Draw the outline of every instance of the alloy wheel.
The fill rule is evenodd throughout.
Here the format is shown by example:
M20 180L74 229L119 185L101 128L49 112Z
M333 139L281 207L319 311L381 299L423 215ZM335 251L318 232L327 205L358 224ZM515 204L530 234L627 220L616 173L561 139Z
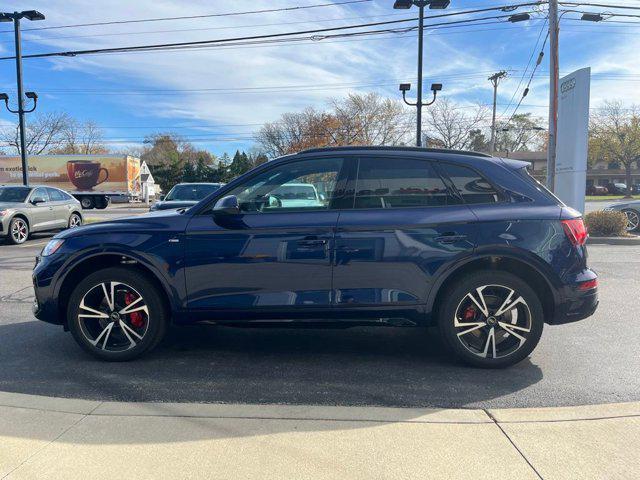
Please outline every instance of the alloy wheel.
M453 321L458 340L470 352L479 357L497 359L511 355L522 348L532 330L532 314L524 298L513 289L502 285L484 285L466 294L460 302L456 310Z
M637 229L640 225L640 216L637 211L631 210L624 210L623 212L627 218L627 222L626 231L633 231Z
M119 282L104 282L94 286L83 296L79 306L77 316L81 332L91 345L104 351L121 352L129 350L137 346L143 339L149 328L149 309L142 295L129 285Z
M28 227L25 221L17 217L12 223L11 232L12 237L15 243L22 243L26 241L28 236Z
M78 215L74 214L72 215L71 216L69 222L69 228L73 228L81 225L81 219Z

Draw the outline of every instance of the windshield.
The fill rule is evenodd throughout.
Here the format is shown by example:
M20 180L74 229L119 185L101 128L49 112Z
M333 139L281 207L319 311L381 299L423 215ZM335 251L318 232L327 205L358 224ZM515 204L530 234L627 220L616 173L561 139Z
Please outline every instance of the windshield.
M271 193L282 199L292 199L315 200L317 199L315 189L313 185L296 185L286 184L281 186Z
M165 198L166 201L199 201L220 188L220 185L183 184L185 185L177 185L172 188Z
M31 190L30 188L24 187L0 187L0 202L17 202L21 203L25 201Z

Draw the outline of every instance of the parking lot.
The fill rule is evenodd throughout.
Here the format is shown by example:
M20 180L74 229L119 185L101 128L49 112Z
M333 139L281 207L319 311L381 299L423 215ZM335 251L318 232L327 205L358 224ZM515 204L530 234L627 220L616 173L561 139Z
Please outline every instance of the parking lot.
M237 329L206 326L174 329L159 350L137 362L114 364L102 363L84 354L62 328L36 321L31 313L32 289L30 279L34 258L50 236L39 235L20 246L0 245L0 300L3 305L0 316L0 391L103 400L353 405L464 407L516 407L588 404L640 400L638 341L640 334L637 276L640 266L640 246L590 246L590 263L601 275L601 305L595 316L575 324L546 328L541 342L531 358L510 369L499 371L476 370L454 363L443 352L435 339L421 330L393 328L359 328L344 330Z

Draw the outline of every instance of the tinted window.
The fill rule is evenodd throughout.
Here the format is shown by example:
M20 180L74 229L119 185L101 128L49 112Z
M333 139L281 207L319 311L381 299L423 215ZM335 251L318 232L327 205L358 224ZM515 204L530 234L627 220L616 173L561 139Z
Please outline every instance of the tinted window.
M439 165L444 174L450 178L454 187L467 204L495 203L501 200L499 194L489 182L472 169L463 166L444 163Z
M0 187L0 202L24 202L29 194L31 188L25 187Z
M168 201L199 201L220 188L220 185L183 184L174 186L164 199Z
M450 196L444 183L429 161L415 159L395 158L365 158L360 160L356 185L355 208L393 208L431 206L441 206L460 202Z
M337 180L343 165L342 159L309 159L277 166L264 171L248 180L228 193L238 197L239 204L241 211L265 213L292 210L321 210L328 209L333 199L345 193L336 191Z
M45 188L41 187L35 189L34 190L30 198L31 201L35 198L39 197L43 198L45 202L49 202L49 197Z
M46 189L49 195L50 200L53 201L65 201L66 199L64 195L63 195L61 191L52 188L48 188Z

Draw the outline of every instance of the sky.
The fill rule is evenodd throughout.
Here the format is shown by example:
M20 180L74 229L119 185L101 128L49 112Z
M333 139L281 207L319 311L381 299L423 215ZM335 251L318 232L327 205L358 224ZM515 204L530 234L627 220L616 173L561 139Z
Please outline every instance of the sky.
M282 113L301 110L309 106L324 109L332 98L341 98L352 92L374 92L399 99L398 83L416 83L417 33L396 33L382 35L273 44L28 59L24 59L24 86L39 94L37 112L65 112L82 121L92 121L102 127L107 146L120 151L139 147L146 135L172 131L217 155L253 147L253 135L264 122L275 121ZM135 0L4 0L1 8L5 11L37 9L47 17L39 22L23 21L23 54L204 40L297 31L416 17L416 10L392 10L393 0L373 0L334 6L346 0ZM531 70L545 37L545 10L538 7L521 7L516 12L531 12L532 20L511 24L504 17L479 24L427 29L425 39L425 87L436 81L445 85L441 94L469 109L478 103L490 104L493 95L488 76L503 69L510 75L499 85L498 118L509 119L531 74ZM639 17L614 17L599 23L581 21L579 13L565 13L561 22L560 55L561 76L582 67L592 67L591 106L596 109L605 100L619 100L629 106L640 102L640 11L598 7L570 7L580 10L634 14ZM548 54L532 78L530 92L518 112L531 112L546 123L548 99ZM174 20L53 28L68 25L168 17L222 14L317 5L323 6L283 11ZM427 16L520 3L507 0L452 0L448 10L427 10ZM15 100L15 66L13 60L0 60L0 90ZM13 56L12 23L0 23L0 56ZM505 12L486 12L425 21L431 23L500 15ZM640 7L640 0L600 0L594 3ZM0 125L15 122L15 116L0 108ZM394 25L398 28L415 24L411 22Z

